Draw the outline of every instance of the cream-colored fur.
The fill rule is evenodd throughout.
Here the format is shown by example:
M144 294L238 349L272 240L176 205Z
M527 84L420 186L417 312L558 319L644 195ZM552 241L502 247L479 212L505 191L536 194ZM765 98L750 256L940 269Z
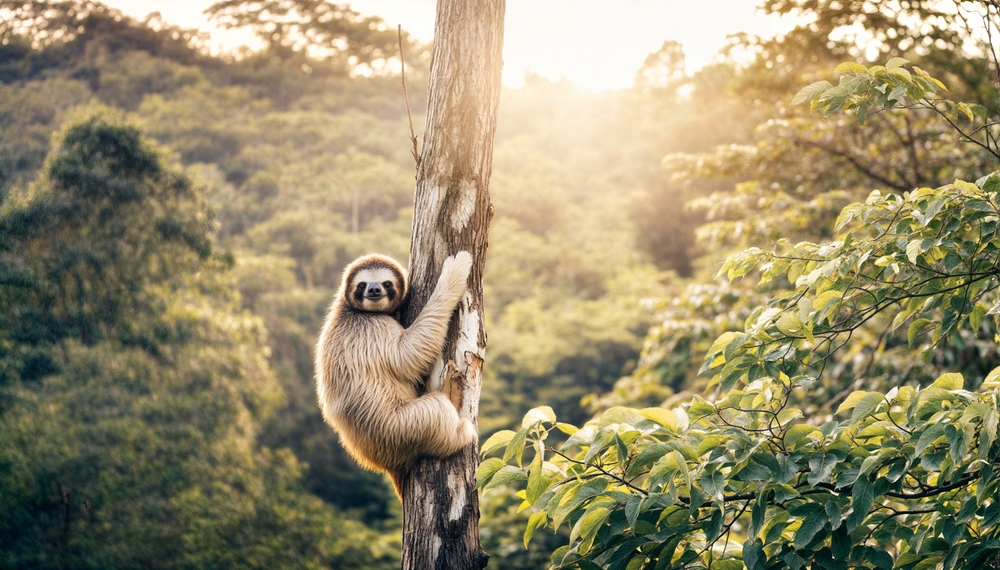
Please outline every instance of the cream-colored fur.
M456 306L465 293L472 262L470 254L463 251L445 260L436 286L422 311L410 327L404 329L394 317L406 288L406 276L397 263L383 256L367 256L355 261L345 271L341 288L331 307L319 338L316 357L317 391L324 418L339 434L345 449L366 469L389 472L399 492L398 476L420 456L445 457L477 442L476 428L469 420L460 418L455 407L441 391L435 391L418 396L418 385L441 355L450 319ZM353 293L365 279L385 279L385 274L395 277L393 285L399 295L397 302L359 302ZM394 266L390 272L385 267L389 262Z

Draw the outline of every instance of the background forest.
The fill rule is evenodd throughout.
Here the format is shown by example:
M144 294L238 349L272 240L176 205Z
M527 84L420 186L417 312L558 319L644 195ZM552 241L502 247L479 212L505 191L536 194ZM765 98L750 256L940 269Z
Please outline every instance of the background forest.
M93 1L0 1L0 568L398 568L400 508L386 479L357 469L318 414L313 387L313 342L344 265L372 250L406 259L412 206L413 161L398 75L386 71L397 52L395 31L346 7L304 0L272 0L278 17L265 17L258 2L227 0L207 9L217 23L255 31L265 48L212 56L203 37L155 18L139 22ZM763 11L798 15L801 25L779 39L736 36L715 63L688 75L681 46L669 41L646 59L631 89L598 93L537 77L502 93L491 189L495 207L485 281L489 342L480 424L484 440L499 430L518 429L527 410L546 404L560 421L580 426L604 410L677 405L719 382L718 370L701 365L762 305L795 287L797 275L781 275L762 286L741 277L757 258L716 279L727 256L754 246L830 240L842 209L879 189L887 196L986 176L996 168L996 138L978 146L961 140L952 117L929 110L875 113L860 125L855 115L810 116L808 105L790 105L795 94L846 60L871 65L902 56L948 85L947 97L974 105L979 118L1000 113L997 68L982 15L998 16L991 3L764 0ZM836 352L832 340L813 384L795 392L796 405L824 422L853 392L931 383L944 372L962 372L966 388L976 389L999 363L988 294L977 320L961 305L946 331L933 325L952 318L930 306L900 330L892 315L866 320ZM557 547L580 539L580 528L536 533L526 549L522 538L531 513L511 491L502 489L484 493L482 532L491 568L543 568ZM404 36L410 101L420 129L429 48Z

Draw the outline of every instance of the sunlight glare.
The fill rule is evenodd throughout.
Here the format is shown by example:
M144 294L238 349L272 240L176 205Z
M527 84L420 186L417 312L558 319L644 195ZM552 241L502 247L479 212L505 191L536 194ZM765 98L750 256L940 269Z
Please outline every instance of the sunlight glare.
M692 72L711 62L731 34L742 32L768 37L792 29L792 20L763 15L756 8L757 0L628 0L612 6L595 0L508 0L505 27L503 83L514 88L523 84L525 74L536 74L555 80L565 78L579 85L598 91L629 87L647 55L659 49L665 40L679 41L684 47L688 71ZM212 35L211 45L218 49L230 49L255 40L248 32L221 32L207 21L202 12L211 3L204 0L106 0L107 4L142 20L149 12L158 11L168 23L209 31ZM422 41L432 40L436 0L356 0L350 3L352 8L366 15L379 15L392 29L398 24Z

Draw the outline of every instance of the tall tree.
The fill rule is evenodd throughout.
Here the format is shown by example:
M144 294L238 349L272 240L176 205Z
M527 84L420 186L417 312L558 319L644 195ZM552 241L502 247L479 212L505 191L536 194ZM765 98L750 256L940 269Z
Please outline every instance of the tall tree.
M491 210L489 184L501 79L504 0L438 0L429 86L428 107L423 149L418 162L410 262L411 295L402 316L404 326L412 322L429 297L445 257L463 249L471 252L475 260L468 294L459 305L458 317L450 328L443 355L446 387L462 416L477 421L486 338L484 327L482 278ZM424 459L403 479L403 569L449 569L484 568L488 558L481 547L478 531L479 508L476 487L477 450L471 447L445 460Z

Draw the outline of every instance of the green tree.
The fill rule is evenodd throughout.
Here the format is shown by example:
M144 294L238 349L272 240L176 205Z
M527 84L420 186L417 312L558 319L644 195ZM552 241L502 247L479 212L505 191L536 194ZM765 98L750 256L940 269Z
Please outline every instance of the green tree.
M335 4L325 0L223 0L210 6L205 13L228 29L248 27L274 51L306 53L314 60L341 58L346 70L361 64L370 65L379 60L383 62L398 53L396 30L390 30L379 17L363 17L346 4Z
M260 320L240 308L227 255L214 252L210 214L199 189L160 155L135 127L104 114L90 114L71 123L60 133L39 179L27 190L8 195L0 207L0 319L0 402L0 532L5 538L0 566L45 568L134 567L163 568L246 567L374 567L393 558L373 540L356 540L368 532L358 523L344 519L301 486L301 464L286 450L271 451L258 445L261 428L283 398L267 360L267 336Z

